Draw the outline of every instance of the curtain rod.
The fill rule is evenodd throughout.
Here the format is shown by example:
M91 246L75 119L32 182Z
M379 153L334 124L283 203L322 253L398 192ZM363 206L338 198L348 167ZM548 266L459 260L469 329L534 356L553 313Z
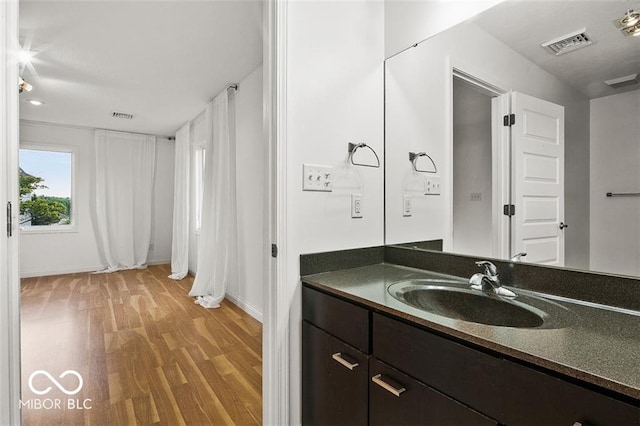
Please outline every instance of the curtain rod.
M39 125L43 125L57 127L73 128L83 130L102 130L114 132L120 132L136 134L152 136L168 139L176 139L172 136L139 132L123 130L119 130L103 128L87 126L70 124L55 123L42 121L24 119L20 119L21 122L28 124Z
M239 91L239 84L237 83L233 83L226 87L226 90L233 89L236 91ZM191 120L189 120L189 123L191 123L197 119L199 117L205 112L206 108L198 114ZM168 138L170 141L174 141L175 139L175 137L170 137Z

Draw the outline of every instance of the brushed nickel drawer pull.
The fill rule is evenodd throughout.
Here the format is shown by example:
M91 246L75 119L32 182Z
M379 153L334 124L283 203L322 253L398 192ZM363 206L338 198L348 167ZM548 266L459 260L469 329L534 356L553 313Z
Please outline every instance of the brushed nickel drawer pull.
M381 378L383 376L380 374L377 375L372 377L372 381L386 390L391 393L398 397L404 392L406 391L406 387L400 387L401 385L396 387L388 383Z
M360 364L357 362L350 362L346 360L342 354L343 353L337 352L339 353L333 353L332 358L342 365L350 370L352 370Z

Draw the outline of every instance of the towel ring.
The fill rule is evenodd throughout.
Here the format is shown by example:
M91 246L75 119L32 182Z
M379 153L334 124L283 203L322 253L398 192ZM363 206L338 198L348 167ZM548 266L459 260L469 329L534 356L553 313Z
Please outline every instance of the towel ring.
M356 144L349 142L348 147L349 157L352 165L360 166L378 168L380 167L380 161L378 156L376 152L371 147L364 143ZM354 162L353 157L355 153L359 148L368 148L374 155L376 159L377 165L358 163Z
M437 173L437 167L434 161L429 155L424 152L415 153L413 152L409 152L409 160L412 164L413 170L417 172L424 173L430 173L434 174ZM434 169L433 171L427 170L418 169L417 164L417 160L421 157L426 157L430 160L432 164Z

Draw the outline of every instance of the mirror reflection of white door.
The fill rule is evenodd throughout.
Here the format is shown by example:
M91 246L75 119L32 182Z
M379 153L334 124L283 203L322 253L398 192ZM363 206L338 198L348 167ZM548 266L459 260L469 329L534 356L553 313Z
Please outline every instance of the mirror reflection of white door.
M512 218L512 255L521 252L527 253L526 262L560 266L564 266L564 231L564 179L564 107L520 93L512 92L512 111L515 116L515 122L512 127L512 202L515 206L515 214Z

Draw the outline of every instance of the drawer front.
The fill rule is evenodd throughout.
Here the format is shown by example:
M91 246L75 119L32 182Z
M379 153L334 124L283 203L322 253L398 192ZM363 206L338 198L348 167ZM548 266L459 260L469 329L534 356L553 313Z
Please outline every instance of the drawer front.
M368 421L368 368L369 356L342 342L307 322L303 320L302 329L302 416L304 425L366 425Z
M510 425L572 425L577 422L583 425L640 425L640 409L638 404L625 403L594 391L508 360L503 360L503 374L506 391L502 394L503 408L501 421Z
M370 375L371 379L369 384L370 406L370 425L454 425L458 426L471 425L497 425L497 422L473 410L421 383L372 357L370 361ZM397 396L394 391L405 389Z
M496 380L500 373L501 359L467 347L418 328L378 314L373 314L373 355L424 383L453 398L487 415L500 420L498 416L500 403L495 396L501 393L500 382Z
M302 285L302 318L340 339L366 353L370 353L370 344L369 311L365 309Z

